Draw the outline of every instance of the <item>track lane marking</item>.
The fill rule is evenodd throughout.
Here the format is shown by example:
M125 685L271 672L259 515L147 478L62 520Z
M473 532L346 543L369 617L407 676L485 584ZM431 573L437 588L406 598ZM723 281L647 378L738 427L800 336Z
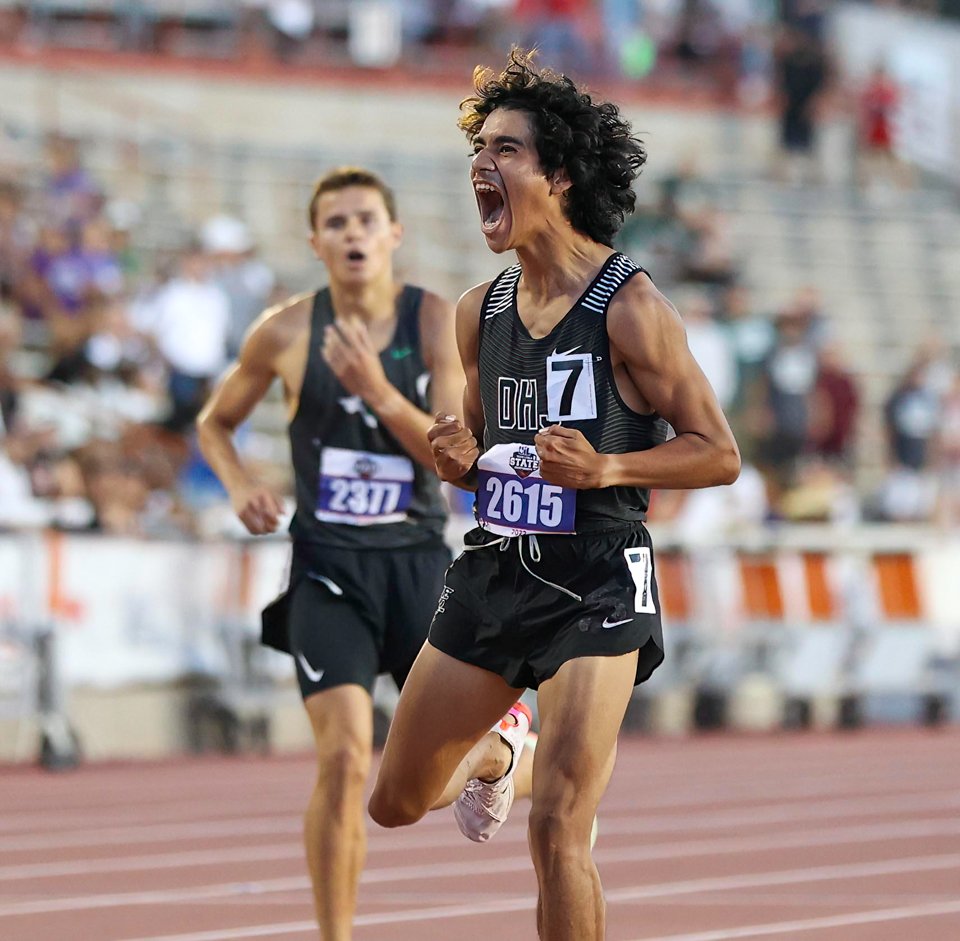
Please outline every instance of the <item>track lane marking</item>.
M929 798L917 798L915 794L896 794L876 798L848 797L810 801L794 806L774 803L769 807L753 807L749 809L705 810L692 813L678 813L652 818L638 818L636 812L617 823L616 832L636 835L686 829L718 829L724 826L739 826L815 818L829 813L864 815L888 809L895 814L919 810L950 809L960 807L960 789L950 788L931 792ZM214 837L237 838L253 835L302 834L302 820L298 815L285 814L250 818L239 818L217 821L165 824L54 834L35 835L23 838L0 839L0 850L10 852L150 842L164 843ZM433 834L428 838L407 833L391 836L375 828L370 835L369 853L442 845ZM442 831L450 824L441 815L433 814L417 824L418 830ZM600 810L601 818L608 819L603 804ZM702 817L702 823L689 823Z
M842 826L819 831L815 829L782 831L767 835L718 837L707 840L676 840L627 849L601 848L594 854L599 863L636 862L648 860L769 851L778 849L861 843L960 834L960 819L929 818ZM11 882L21 880L90 874L174 869L225 864L302 859L302 844L292 842L258 847L235 848L71 861L60 863L39 863L0 867L0 881ZM383 878L383 874L393 874L395 880L441 877L449 873L474 871L475 862L446 863L369 868L364 875L366 882L394 881ZM497 864L512 869L528 868L529 858L523 855L499 859ZM509 843L519 843L526 837L514 827ZM451 847L461 842L448 839L436 846ZM618 835L630 832L618 827Z
M896 859L867 864L847 864L671 882L637 888L614 890L606 894L607 904L622 902L768 885L781 885L830 880L940 870L960 866L960 854L945 854L901 860ZM434 921L488 914L531 911L537 907L535 898L515 897L489 900L476 904L437 906L420 909L373 913L359 916L354 921L354 927ZM129 937L122 941L231 941L235 939L277 936L316 931L315 923L299 921L266 925L161 935Z
M829 928L941 916L960 912L960 900L944 902L894 908L855 912L839 915L745 926L734 928L681 934L648 936L634 941L728 941L732 939L750 938L818 930Z

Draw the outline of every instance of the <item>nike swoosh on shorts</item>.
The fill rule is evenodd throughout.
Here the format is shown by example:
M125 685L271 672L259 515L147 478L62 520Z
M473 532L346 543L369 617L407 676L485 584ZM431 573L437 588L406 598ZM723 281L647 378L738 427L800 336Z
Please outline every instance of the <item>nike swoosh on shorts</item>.
M312 682L320 682L324 674L324 669L316 670L312 666L301 651L297 653L297 660L308 679Z
M634 618L629 618L622 620L614 622L609 622L607 618L605 618L601 625L603 629L608 629L632 622Z

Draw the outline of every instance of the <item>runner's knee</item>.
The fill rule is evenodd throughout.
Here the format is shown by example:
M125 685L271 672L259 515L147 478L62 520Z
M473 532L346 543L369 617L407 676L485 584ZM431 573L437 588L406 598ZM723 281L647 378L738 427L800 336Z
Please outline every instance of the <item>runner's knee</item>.
M529 833L531 850L535 859L554 858L560 855L580 855L583 850L589 851L589 839L595 812L585 807L566 807L559 802L535 802L529 814Z
M335 803L346 798L351 794L363 789L370 771L371 759L369 750L357 742L344 741L318 751L318 764L317 769L318 785L327 791L329 800Z
M429 807L404 793L402 788L378 780L371 796L368 807L371 818L380 826L390 828L407 826L417 822L425 815Z

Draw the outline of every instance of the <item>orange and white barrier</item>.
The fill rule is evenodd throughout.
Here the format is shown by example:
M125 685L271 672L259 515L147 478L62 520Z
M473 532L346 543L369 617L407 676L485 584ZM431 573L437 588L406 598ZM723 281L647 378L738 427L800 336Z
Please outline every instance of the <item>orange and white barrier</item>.
M131 540L90 535L37 533L0 535L0 638L6 625L57 629L61 673L68 684L108 686L172 680L195 672L224 676L233 666L224 640L230 633L257 636L260 609L284 587L290 552L287 540L197 543ZM865 529L845 542L826 530L805 541L794 534L790 546L744 540L741 545L683 547L660 538L656 559L660 601L669 642L670 625L694 630L708 642L735 644L746 631L776 630L779 625L801 630L840 624L859 626L916 624L933 632L938 652L960 654L960 541L925 536L897 545L895 530L884 531L882 541ZM278 655L277 671L286 670L286 659Z

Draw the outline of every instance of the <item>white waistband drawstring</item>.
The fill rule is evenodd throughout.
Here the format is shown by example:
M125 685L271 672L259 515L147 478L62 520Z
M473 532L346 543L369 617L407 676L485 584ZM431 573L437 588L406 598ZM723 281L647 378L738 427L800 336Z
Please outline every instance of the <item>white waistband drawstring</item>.
M503 536L496 540L478 545L464 547L464 551L468 551L486 548L498 545L501 552L508 550L512 539L518 539L518 554L521 564L527 573L540 582L572 598L578 602L582 602L582 597L566 588L542 577L533 571L528 565L523 553L524 535L527 535L531 563L538 563L541 559L541 551L536 533L521 534L517 537Z

